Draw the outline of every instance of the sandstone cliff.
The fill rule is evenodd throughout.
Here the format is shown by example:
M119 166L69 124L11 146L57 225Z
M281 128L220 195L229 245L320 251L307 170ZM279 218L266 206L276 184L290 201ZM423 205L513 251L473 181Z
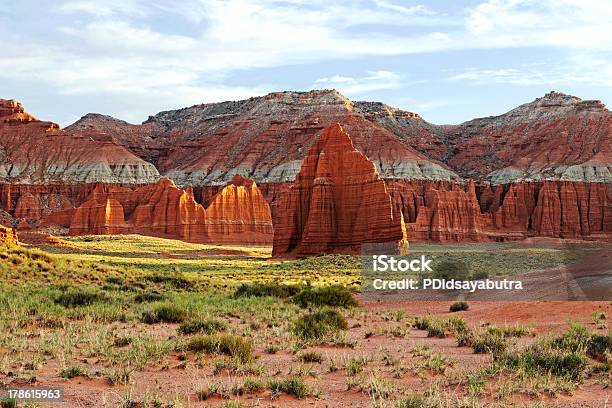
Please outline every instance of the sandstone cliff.
M233 180L214 196L210 205L206 208L207 224L207 229L211 242L221 242L229 244L249 244L268 245L272 243L273 231L270 207L254 181L240 176L236 175Z
M360 253L362 244L395 242L399 246L406 240L406 234L401 213L394 215L390 197L384 181L378 176L374 163L355 149L349 136L337 123L325 129L318 140L310 149L291 189L282 197L275 222L273 257L301 257L323 253Z

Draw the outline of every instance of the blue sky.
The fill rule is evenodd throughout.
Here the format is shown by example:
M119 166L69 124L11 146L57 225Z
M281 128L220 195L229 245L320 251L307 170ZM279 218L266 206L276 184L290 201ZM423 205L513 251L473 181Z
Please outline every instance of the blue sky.
M240 99L280 90L305 90L317 88L335 88L353 100L376 100L420 114L432 123L457 123L477 117L499 114L553 90L610 103L612 99L612 2L596 0L477 0L473 1L329 0L187 0L178 2L157 0L60 0L54 1L0 0L0 98L20 99L31 113L66 126L88 112L105 113L137 124L156 112L206 102Z

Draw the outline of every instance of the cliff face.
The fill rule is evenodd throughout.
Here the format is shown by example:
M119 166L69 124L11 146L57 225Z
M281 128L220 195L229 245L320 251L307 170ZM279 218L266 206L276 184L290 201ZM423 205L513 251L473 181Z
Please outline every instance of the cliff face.
M402 211L410 241L458 242L463 241L502 241L522 239L531 236L604 240L612 240L612 185L605 183L591 183L560 181L535 182L493 186L489 185L475 186L473 182L462 185L446 182L425 183L412 181L388 181L389 189L396 211Z
M237 244L252 244L269 245L272 241L273 233L272 220L269 205L254 181L240 176L236 175L233 180L214 196L211 203L206 209L208 233L212 242L221 242Z
M159 174L153 165L144 161L113 141L111 137L94 131L67 132L59 129L56 123L39 121L25 112L21 104L13 100L0 99L0 181L14 183L47 183L54 182L77 183L105 182L110 183L129 183L138 184L154 182L158 179Z
M375 165L354 147L350 138L340 125L336 124L325 129L318 140L310 149L291 189L281 199L275 222L273 256L292 256L301 257L322 253L359 253L363 243L381 243L396 242L398 246L407 239L401 213L394 216L391 200L384 181L377 174Z
M16 218L30 221L37 227L53 226L67 228L70 235L101 234L116 234L137 233L201 243L253 245L270 245L272 241L272 224L269 206L254 182L236 176L234 181L217 193L207 209L197 202L191 188L181 189L168 179L161 179L155 184L139 186L108 184L83 185L78 187L63 185L0 185L0 205Z

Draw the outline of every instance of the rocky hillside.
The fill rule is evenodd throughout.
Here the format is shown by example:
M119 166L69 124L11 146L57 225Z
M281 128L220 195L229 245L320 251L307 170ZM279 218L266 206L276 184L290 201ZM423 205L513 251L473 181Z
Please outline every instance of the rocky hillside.
M68 131L60 130L57 124L38 120L26 113L21 104L17 101L0 99L0 181L12 183L48 183L52 182L81 183L97 182L142 184L156 181L160 177L157 169L151 164L141 159L114 141L111 136L92 129L78 131L74 130Z
M443 162L460 175L466 178L482 179L498 184L520 181L535 181L552 180L598 182L612 182L612 114L601 101L586 100L556 92L551 92L532 102L520 106L502 115L476 119L454 126L438 126L427 123L414 114L387 107L371 110L368 118L382 125L404 141L429 157ZM371 107L370 103L358 103L362 106Z
M304 156L324 127L339 122L350 133L356 147L375 163L380 174L386 178L432 180L450 180L458 178L456 174L442 164L420 153L379 124L367 120L361 109L336 91L324 90L307 92L280 92L241 101L199 105L174 111L163 112L151 117L139 127L98 115L87 115L66 129L75 130L94 130L112 135L118 142L139 156L154 163L161 173L182 185L224 184L238 174L252 178L259 183L275 183L292 181L299 170Z

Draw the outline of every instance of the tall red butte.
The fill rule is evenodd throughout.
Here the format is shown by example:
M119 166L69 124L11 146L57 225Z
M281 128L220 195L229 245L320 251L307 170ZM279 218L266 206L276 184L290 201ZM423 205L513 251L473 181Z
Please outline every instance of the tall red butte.
M323 131L318 140L309 150L292 187L282 198L276 215L273 253L274 257L302 257L323 253L359 253L363 243L383 243L394 242L400 245L406 242L406 232L401 214L394 216L391 200L384 181L378 176L374 163L368 159L353 146L351 138L342 128L340 124L334 124Z

